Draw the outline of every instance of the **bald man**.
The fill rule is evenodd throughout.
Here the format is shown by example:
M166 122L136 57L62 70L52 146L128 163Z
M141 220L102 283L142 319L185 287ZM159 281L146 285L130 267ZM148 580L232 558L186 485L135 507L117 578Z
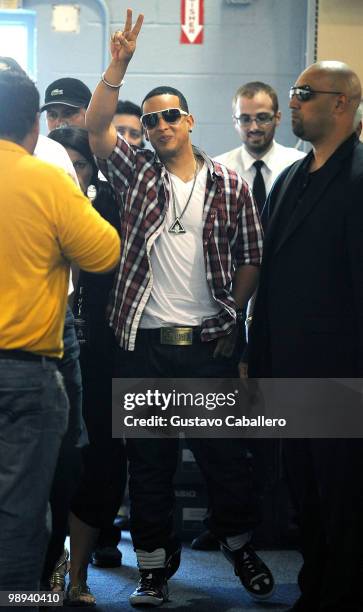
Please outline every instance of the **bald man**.
M249 376L275 378L359 378L363 375L363 147L356 135L356 112L362 95L358 76L345 64L331 61L313 64L302 73L290 91L290 104L293 132L300 138L311 143L312 152L282 173L275 183L268 201L270 220L265 242L264 256L250 334ZM299 576L301 596L292 609L296 612L357 612L363 610L363 455L362 440L330 439L284 440L285 455L292 496L299 509L304 563Z

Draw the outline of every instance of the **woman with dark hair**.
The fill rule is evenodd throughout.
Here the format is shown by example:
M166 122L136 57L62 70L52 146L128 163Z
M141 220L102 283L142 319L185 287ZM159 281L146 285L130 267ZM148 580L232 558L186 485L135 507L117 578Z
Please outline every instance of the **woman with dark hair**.
M109 294L112 289L114 274L96 274L80 271L74 302L75 323L81 350L80 356L83 386L83 412L89 436L89 445L83 449L83 471L80 484L71 502L70 523L71 557L70 582L67 595L69 605L92 605L96 602L87 585L87 569L90 556L95 546L100 529L111 530L121 502L126 482L126 457L123 440L112 438L112 380L114 356L116 342L107 322L106 312ZM96 165L89 146L87 131L79 128L67 127L51 131L49 137L65 147L75 168L81 188L101 215L119 229L120 221L112 189L108 183L99 179ZM119 538L119 531L115 538L115 547Z
M66 150L72 162L78 178L82 190L86 196L88 189L92 184L96 190L99 186L98 170L89 146L88 135L87 130L74 127L66 127L54 130L49 133L48 137L62 145ZM103 190L107 192L108 197L112 197L112 190L107 182ZM93 202L96 209L98 204ZM100 194L97 199L100 200Z

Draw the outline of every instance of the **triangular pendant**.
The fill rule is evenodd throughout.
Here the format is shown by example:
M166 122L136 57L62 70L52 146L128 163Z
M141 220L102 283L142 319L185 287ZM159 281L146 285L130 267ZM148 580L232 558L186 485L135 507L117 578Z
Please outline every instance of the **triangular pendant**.
M184 227L179 218L176 218L172 225L170 227L168 231L170 233L178 234L182 234L186 233L186 231Z

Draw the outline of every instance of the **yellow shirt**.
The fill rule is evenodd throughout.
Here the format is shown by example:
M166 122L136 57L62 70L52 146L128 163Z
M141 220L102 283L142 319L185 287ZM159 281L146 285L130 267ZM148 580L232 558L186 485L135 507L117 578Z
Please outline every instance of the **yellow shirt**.
M93 272L105 272L116 266L120 255L120 240L115 229L98 214L65 172L32 156L22 147L12 142L0 139L0 345L0 349L20 349L48 356L61 357L63 352L62 338L67 296L70 261L74 260L81 268Z

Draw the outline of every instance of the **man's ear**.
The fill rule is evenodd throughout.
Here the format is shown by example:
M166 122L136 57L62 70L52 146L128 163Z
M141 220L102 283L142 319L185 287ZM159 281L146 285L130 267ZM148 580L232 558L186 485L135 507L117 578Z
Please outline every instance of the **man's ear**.
M347 96L344 94L339 94L336 98L335 105L334 109L335 108L339 113L345 110L349 104L349 100Z
M276 127L280 125L281 119L281 111L277 111L275 115L275 121Z
M35 143L37 142L39 136L40 130L40 114L39 111L36 115L34 123L31 130L31 134L34 139Z
M36 146L40 131L39 120L40 114L37 112L34 122L29 131L21 142L20 144L32 155L33 155Z
M193 127L194 129L195 122L194 117L192 115L188 115L186 118L188 124L189 130L189 132L192 132Z

